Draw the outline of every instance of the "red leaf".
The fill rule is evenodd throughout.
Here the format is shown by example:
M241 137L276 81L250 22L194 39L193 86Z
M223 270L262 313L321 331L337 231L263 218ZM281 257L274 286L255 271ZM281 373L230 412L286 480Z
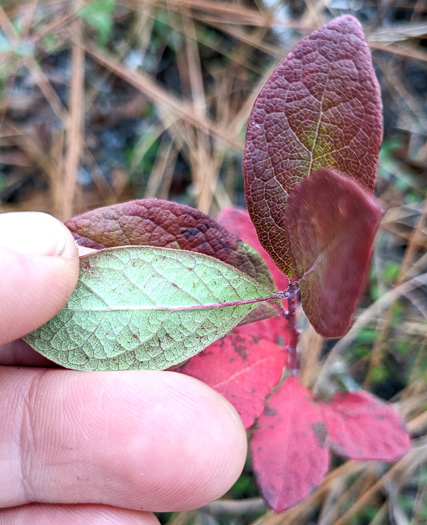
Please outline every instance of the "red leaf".
M267 401L265 412L259 419L251 440L252 464L261 492L271 508L277 512L281 512L295 505L312 492L315 487L321 482L328 469L329 453L326 442L326 430L312 394L295 378L289 378Z
M269 394L270 390L280 379L285 362L286 353L283 349L269 341L236 334L231 334L214 343L202 352L188 361L179 371L201 380L222 394L229 402L233 404L240 415L245 428L249 428L262 413L264 409L265 397Z
M261 338L269 340L285 348L289 344L290 338L286 321L281 316L277 316L241 326L236 326L233 330L233 332L241 335L251 335L256 338Z
M68 220L65 225L71 230L79 245L97 249L119 246L132 245L163 247L193 251L214 257L239 269L259 282L271 288L273 280L263 260L237 237L229 233L208 216L193 208L173 202L155 199L145 199L132 201L93 210Z
M409 448L410 438L398 413L389 405L383 402L371 394L362 391L347 393L337 393L329 403L319 403L328 433L328 441L332 449L338 454L352 459L363 460L371 460L394 461L406 453Z
M255 227L250 217L248 212L242 209L234 208L229 208L222 211L217 218L217 222L229 232L237 236L259 253L268 267L278 290L282 291L288 289L288 278L277 266L266 250L260 244Z
M302 280L300 284L302 306L315 330L324 337L339 337L346 333L349 327L356 303L363 290L369 268L371 249L379 223L381 212L373 198L355 182L329 169L321 169L300 183L289 198L285 214L286 231L289 239L297 277Z
M284 214L288 197L303 178L323 167L330 167L357 180L369 191L374 189L382 131L381 97L371 60L371 55L359 22L351 16L346 15L333 20L298 43L275 70L259 94L249 118L244 159L245 189L248 209L257 231L261 243L282 271L292 277L293 268L285 225Z

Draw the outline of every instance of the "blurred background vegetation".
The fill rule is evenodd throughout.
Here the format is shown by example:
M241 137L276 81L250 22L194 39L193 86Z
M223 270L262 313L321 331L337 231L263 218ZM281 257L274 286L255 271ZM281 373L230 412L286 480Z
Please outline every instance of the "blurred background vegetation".
M326 342L307 327L301 340L303 382L326 397L337 387L350 388L360 385L396 405L406 421L413 439L413 450L393 466L376 462L343 462L336 457L324 482L305 502L279 516L267 510L257 492L249 465L228 495L200 510L158 516L167 525L392 524L419 524L427 522L427 351L426 251L427 121L427 2L423 0L53 0L0 0L0 212L23 210L47 211L64 220L85 210L135 198L156 197L192 205L214 216L223 208L234 205L244 206L242 159L247 118L258 91L277 64L299 39L335 16L351 13L361 21L372 49L374 64L382 89L385 128L376 193L383 203L384 215L373 259L370 280L351 331L338 342Z

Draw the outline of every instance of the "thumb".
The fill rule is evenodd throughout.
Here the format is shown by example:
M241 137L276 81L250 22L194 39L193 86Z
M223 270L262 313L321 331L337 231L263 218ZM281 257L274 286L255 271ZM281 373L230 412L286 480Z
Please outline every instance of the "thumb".
M49 320L65 305L77 282L79 265L77 247L71 234L65 226L52 216L37 212L0 213L0 345L17 339L32 331Z

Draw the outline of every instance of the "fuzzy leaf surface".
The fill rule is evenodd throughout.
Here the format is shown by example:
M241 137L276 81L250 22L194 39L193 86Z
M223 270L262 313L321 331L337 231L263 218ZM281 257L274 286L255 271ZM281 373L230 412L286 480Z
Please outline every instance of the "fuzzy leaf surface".
M87 370L164 369L180 363L196 354L237 325L258 303L218 307L219 303L251 300L271 295L271 291L235 268L205 255L183 251L149 247L127 247L103 250L81 258L78 284L66 306L49 322L24 338L31 346L48 358L68 368Z
M70 219L66 223L79 245L97 249L122 246L149 246L185 250L208 255L237 268L265 286L272 287L272 278L262 258L246 244L223 228L208 216L197 210L188 206L169 201L153 199L141 199L96 209Z
M261 492L270 507L277 512L281 512L295 505L312 492L322 480L328 469L329 463L326 429L312 394L293 376L287 380L268 399L264 413L259 419L251 439L252 466Z
M356 182L329 169L321 169L299 184L289 198L285 214L286 229L290 244L297 277L302 280L300 284L302 306L315 330L324 337L339 337L345 334L349 328L356 303L363 290L369 268L372 246L379 224L381 212L373 197L359 186Z
M346 15L337 18L300 41L277 67L260 92L249 119L244 158L245 190L248 209L261 243L282 271L291 277L294 269L285 224L284 215L288 197L303 179L323 167L329 167L357 180L367 190L372 191L375 184L379 150L382 137L382 123L380 91L372 65L371 55L360 24L354 17Z
M179 371L201 380L222 394L237 410L246 429L250 428L254 422L263 412L265 399L271 389L280 380L286 357L286 352L279 346L267 340L254 338L248 335L230 334L212 344L206 349L186 363Z
M393 407L383 402L368 392L360 391L356 392L346 393L339 392L333 397L330 403L319 403L328 433L328 442L331 448L339 455L358 460L370 460L395 461L408 451L410 442L409 436L399 415Z

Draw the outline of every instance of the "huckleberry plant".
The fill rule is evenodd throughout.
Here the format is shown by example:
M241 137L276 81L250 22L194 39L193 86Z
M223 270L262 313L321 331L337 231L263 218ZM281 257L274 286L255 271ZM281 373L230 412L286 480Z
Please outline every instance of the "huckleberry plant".
M321 482L329 467L330 449L349 458L392 461L406 452L410 440L395 410L366 392L338 392L328 403L320 400L298 380L298 331L296 325L298 293L308 319L320 336L338 338L348 331L357 300L362 293L381 210L373 196L382 132L381 98L368 47L360 24L351 16L341 16L302 40L279 64L259 94L249 119L243 165L248 212L234 209L225 210L216 221L191 207L155 199L138 200L94 210L73 218L66 223L80 245L97 250L82 258L79 282L66 306L48 323L26 337L27 342L46 357L66 367L81 370L167 369L187 362L176 371L191 375L216 388L236 407L247 429L257 422L251 437L252 466L261 491L271 508L281 512L304 498Z

